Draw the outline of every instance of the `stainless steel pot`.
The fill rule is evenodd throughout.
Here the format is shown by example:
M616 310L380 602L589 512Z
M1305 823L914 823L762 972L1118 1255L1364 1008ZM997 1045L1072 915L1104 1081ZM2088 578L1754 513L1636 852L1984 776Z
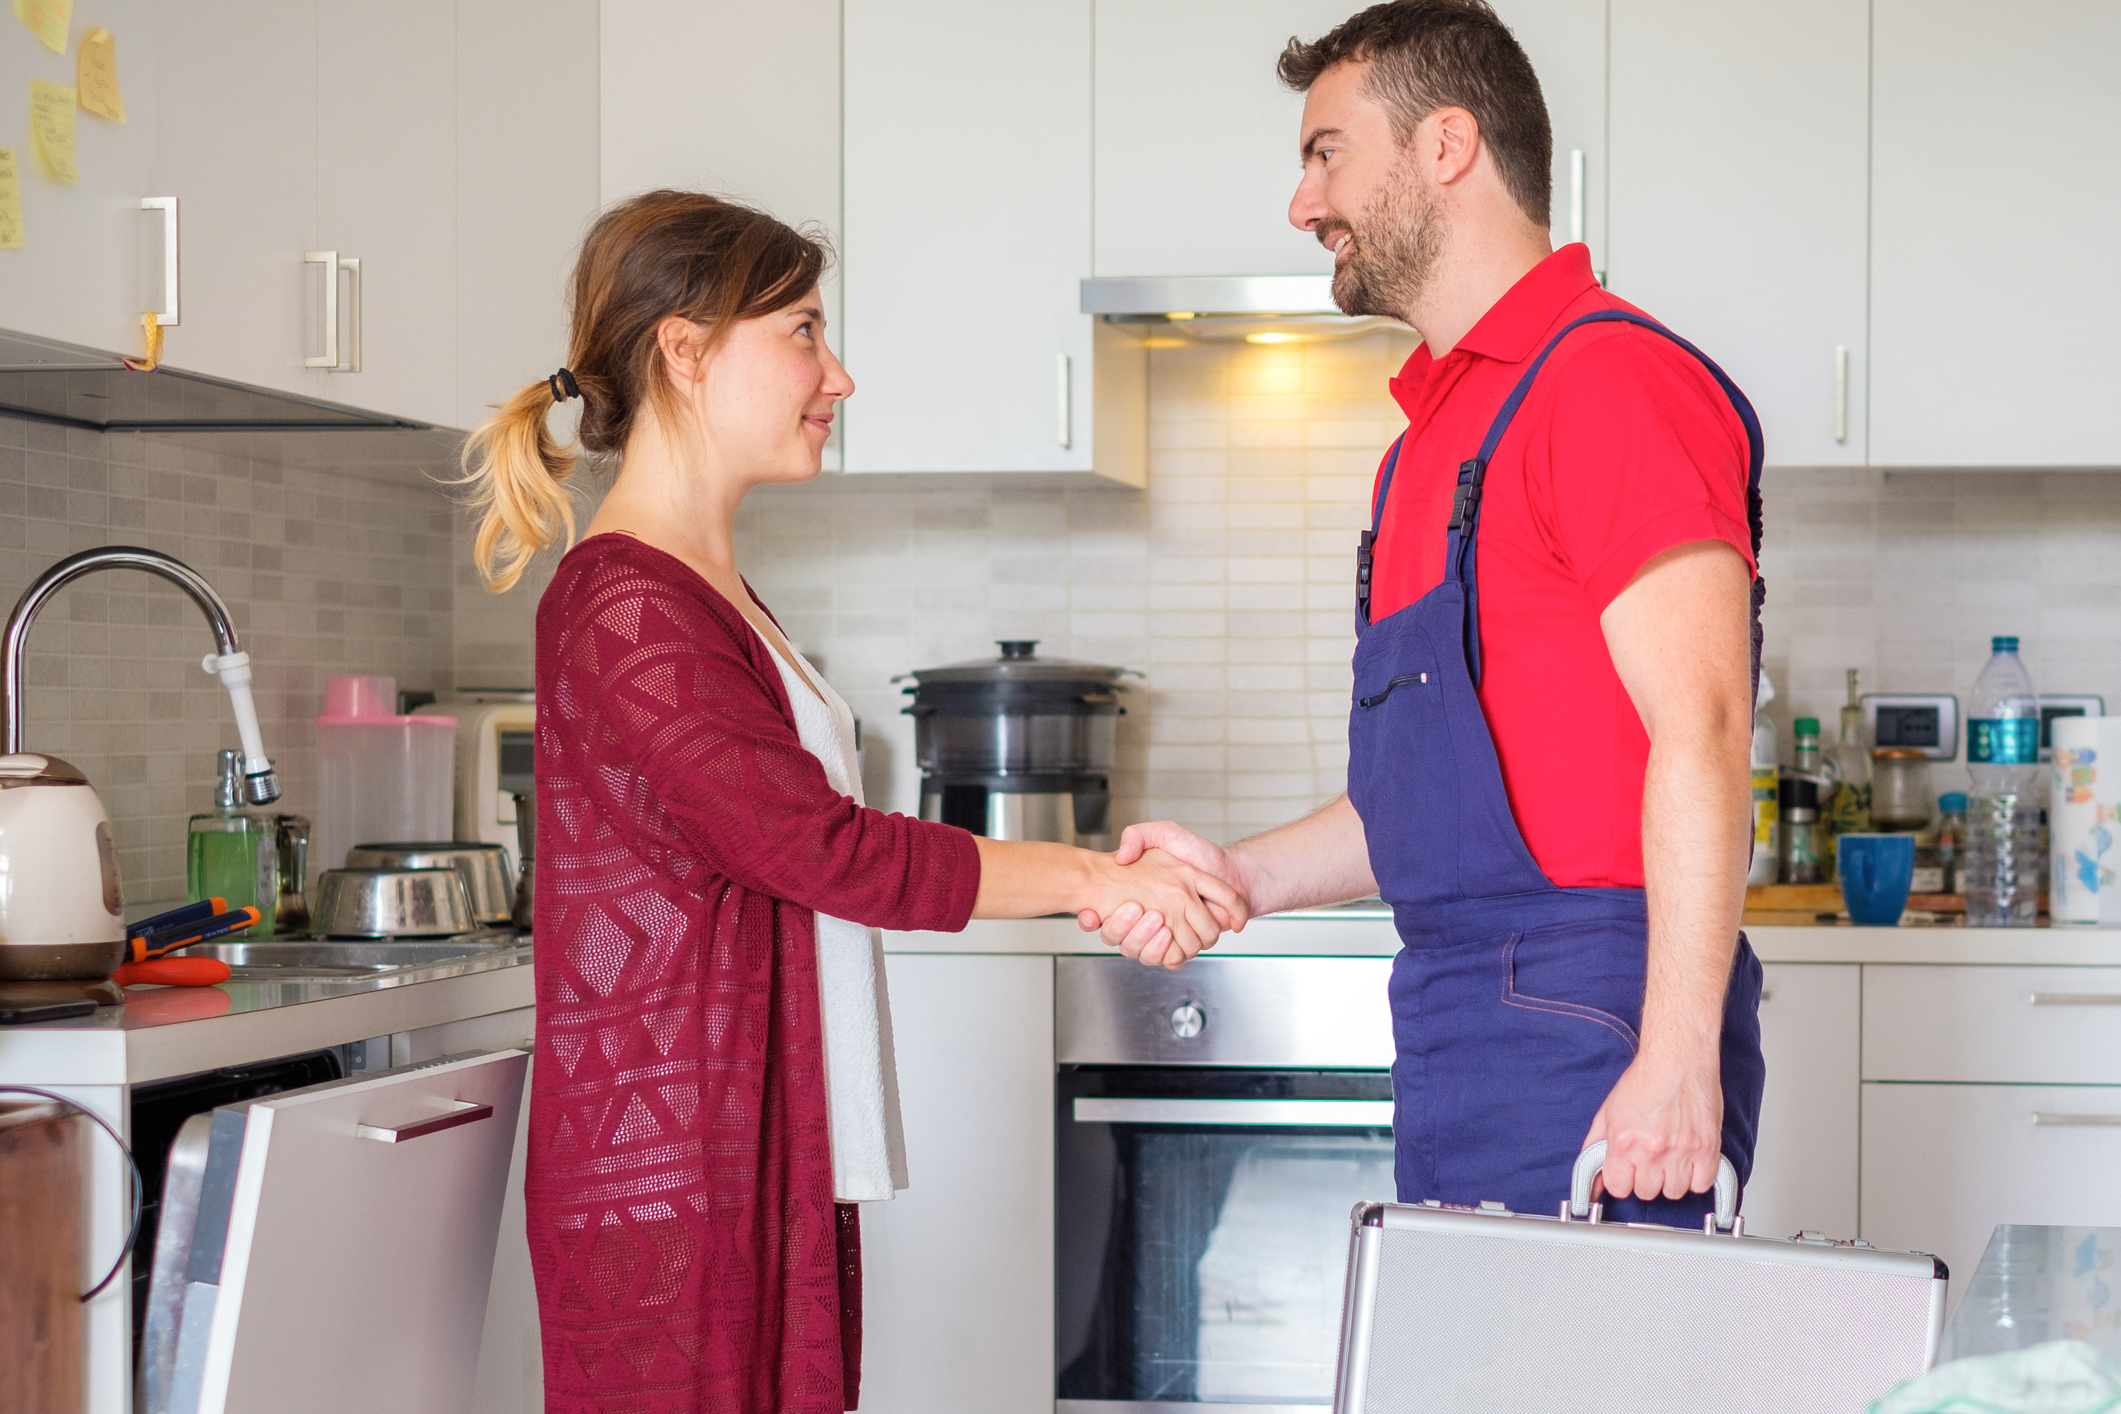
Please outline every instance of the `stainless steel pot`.
M508 923L512 911L515 888L505 848L499 843L469 842L435 843L400 842L359 845L347 852L346 865L352 869L417 869L454 868L463 877L475 919L480 923Z
M406 869L352 868L325 871L320 877L312 911L318 937L412 937L449 935L471 931L475 925L471 899L458 870L448 867Z

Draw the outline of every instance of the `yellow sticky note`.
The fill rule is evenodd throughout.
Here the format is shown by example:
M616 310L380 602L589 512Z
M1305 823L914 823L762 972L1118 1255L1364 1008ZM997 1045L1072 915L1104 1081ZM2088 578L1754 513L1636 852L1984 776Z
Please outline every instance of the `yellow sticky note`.
M79 107L87 111L121 123L127 121L119 85L114 36L107 29L98 27L83 37L77 55L77 82Z
M13 147L0 147L0 249L20 249L26 244L20 196L20 188Z
M70 25L72 0L15 0L15 15L48 48L62 55L66 50Z
M75 159L76 89L32 78L30 82L30 124L33 143L47 173L61 182L78 184L79 176Z

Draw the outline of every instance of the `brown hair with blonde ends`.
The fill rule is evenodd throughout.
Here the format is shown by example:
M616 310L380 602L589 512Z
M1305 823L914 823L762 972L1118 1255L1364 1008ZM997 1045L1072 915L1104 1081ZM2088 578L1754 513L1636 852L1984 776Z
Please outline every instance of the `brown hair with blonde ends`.
M621 456L645 402L653 405L660 426L675 430L684 424L658 342L657 328L665 318L682 317L707 330L711 349L736 322L786 309L814 288L830 261L829 248L815 232L800 232L749 206L705 194L658 189L622 202L599 217L585 237L571 281L571 327L567 365L582 398L576 442L599 468ZM575 534L574 504L567 483L578 462L574 444L560 444L546 425L556 394L545 380L519 390L466 441L463 480L480 515L473 558L491 591L513 587L535 554Z

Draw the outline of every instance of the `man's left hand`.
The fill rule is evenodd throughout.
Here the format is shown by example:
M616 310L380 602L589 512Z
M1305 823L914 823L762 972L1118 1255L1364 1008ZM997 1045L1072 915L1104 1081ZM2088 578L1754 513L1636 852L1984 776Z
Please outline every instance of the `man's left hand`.
M1723 1100L1718 1059L1714 1052L1703 1058L1656 1056L1641 1053L1622 1075L1595 1116L1584 1142L1585 1147L1602 1139L1609 1143L1600 1184L1605 1192L1620 1197L1676 1199L1713 1188L1719 1162Z

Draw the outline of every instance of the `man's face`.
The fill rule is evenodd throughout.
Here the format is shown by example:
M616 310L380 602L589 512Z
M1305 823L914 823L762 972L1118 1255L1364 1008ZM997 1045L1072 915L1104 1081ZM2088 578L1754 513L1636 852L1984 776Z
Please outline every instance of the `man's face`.
M1362 91L1369 64L1352 62L1336 65L1321 74L1306 96L1300 131L1304 172L1288 212L1292 225L1315 234L1335 255L1332 297L1345 314L1405 318L1430 276L1443 235L1438 200L1412 161L1412 150L1396 143L1385 110Z

